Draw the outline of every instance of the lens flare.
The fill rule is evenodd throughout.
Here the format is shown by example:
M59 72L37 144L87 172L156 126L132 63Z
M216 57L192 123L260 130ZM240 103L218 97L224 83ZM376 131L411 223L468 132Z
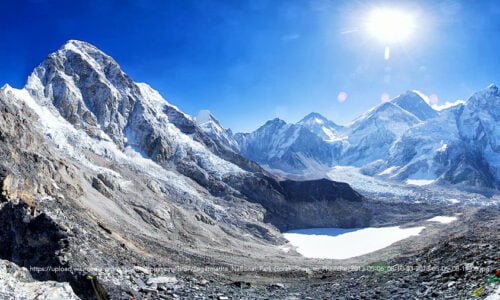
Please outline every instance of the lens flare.
M388 93L383 93L380 98L382 103L388 102L390 101L390 97Z
M338 102L341 103L345 102L347 100L348 94L345 92L343 91L339 93L337 97Z

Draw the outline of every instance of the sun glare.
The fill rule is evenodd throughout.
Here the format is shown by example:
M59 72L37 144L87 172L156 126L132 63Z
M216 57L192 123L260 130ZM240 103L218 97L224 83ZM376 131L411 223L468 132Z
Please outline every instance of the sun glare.
M366 22L366 29L371 35L378 39L386 45L401 43L408 39L415 29L415 21L413 16L409 13L395 9L387 8L376 8L371 11Z

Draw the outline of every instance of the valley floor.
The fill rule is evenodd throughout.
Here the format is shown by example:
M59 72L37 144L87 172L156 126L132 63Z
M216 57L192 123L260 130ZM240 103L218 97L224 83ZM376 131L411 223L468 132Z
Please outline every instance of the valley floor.
M452 223L427 222L427 228L417 237L400 241L386 248L363 256L345 260L328 260L306 259L299 257L292 258L288 255L266 259L262 256L243 260L241 266L212 264L212 268L193 268L185 272L177 272L166 274L176 279L156 284L152 279L160 275L136 268L132 280L142 286L137 292L132 289L114 291L115 298L119 293L124 300L133 295L138 299L339 299L458 299L473 298L482 299L494 294L500 283L495 277L494 271L500 268L500 212L498 208L464 210L457 221ZM417 222L406 226L415 226Z

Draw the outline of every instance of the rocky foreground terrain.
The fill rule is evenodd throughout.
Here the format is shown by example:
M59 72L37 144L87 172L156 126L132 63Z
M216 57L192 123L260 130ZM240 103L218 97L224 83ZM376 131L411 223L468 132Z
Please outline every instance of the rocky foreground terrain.
M278 178L205 132L194 119L169 103L148 85L132 81L112 58L86 42L70 41L51 54L34 70L23 90L5 86L0 91L0 284L0 298L38 299L136 299L323 298L438 298L467 296L482 285L489 272L498 267L499 216L497 191L492 190L478 202L469 203L464 200L473 193L460 192L462 203L434 203L433 198L420 198L360 193L346 183L322 179L300 181ZM300 256L280 233L290 229L318 227L414 226L421 224L426 227L422 234L365 256L341 261L310 259ZM386 270L394 264L448 267L464 264L465 271L434 270L405 272ZM429 224L424 221L434 216L461 213L459 220L450 225ZM492 292L494 285L487 285L480 297ZM487 273L478 272L470 267L483 267Z
M499 281L491 281L500 265L499 244L500 215L498 209L478 209L462 215L459 222L451 226L445 224L430 226L425 235L411 242L401 242L363 258L357 258L344 261L304 259L283 254L279 257L266 259L260 257L244 259L241 265L225 262L207 261L200 257L192 256L189 264L175 265L147 264L137 265L125 263L105 269L94 269L94 281L113 299L216 299L399 299L403 298L420 299L482 299L497 292ZM1 295L7 298L22 295L29 299L36 295L45 295L50 299L76 299L69 285L50 281L34 281L28 271L3 260L0 269L8 271L0 280L4 283ZM92 280L80 282L80 288L93 290ZM78 295L92 299L93 295Z

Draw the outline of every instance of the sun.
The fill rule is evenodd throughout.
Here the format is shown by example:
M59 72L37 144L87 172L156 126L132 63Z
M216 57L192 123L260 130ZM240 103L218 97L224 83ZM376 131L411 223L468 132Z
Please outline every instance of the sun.
M397 9L389 8L374 8L368 15L366 25L366 29L371 35L379 40L387 46L405 42L415 30L415 23L414 16L411 14Z

